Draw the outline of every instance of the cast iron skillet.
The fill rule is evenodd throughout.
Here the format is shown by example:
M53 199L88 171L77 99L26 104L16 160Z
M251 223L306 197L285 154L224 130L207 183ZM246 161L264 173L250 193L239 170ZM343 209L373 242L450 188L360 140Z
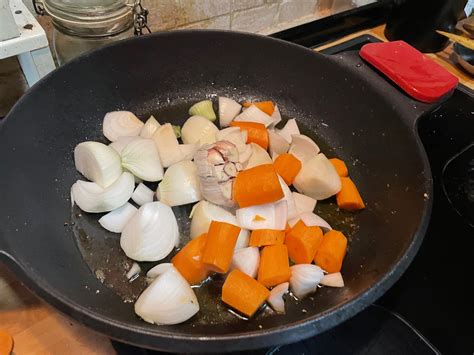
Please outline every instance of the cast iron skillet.
M10 112L0 132L0 220L0 256L25 284L39 296L69 316L113 338L145 347L171 351L219 351L255 348L297 341L323 331L354 315L383 294L404 272L420 246L430 216L432 183L429 166L416 131L416 119L430 107L412 101L364 64L355 53L330 58L286 42L250 34L216 31L180 31L153 35L121 42L81 57L55 71L33 87ZM105 270L96 270L94 263L102 263L115 273L122 259L118 247L118 237L99 229L96 216L81 216L75 209L72 213L69 198L71 184L82 177L75 171L72 156L74 146L84 140L102 140L101 123L105 112L126 108L144 119L153 113L163 122L180 117L176 122L182 123L186 117L183 108L205 96L223 95L239 99L272 99L278 103L286 117L296 117L306 132L319 142L328 156L337 156L348 162L352 178L356 181L367 204L367 209L351 218L340 227L350 236L350 245L343 269L346 285L343 289L322 289L312 297L300 302L289 301L287 315L281 316L271 315L268 309L249 321L242 321L230 315L221 303L202 304L208 311L183 324L174 326L152 326L138 319L133 312L133 305L117 295L128 286L118 285L118 292L99 281ZM331 210L335 205L325 202L316 208ZM176 209L183 214L190 209Z

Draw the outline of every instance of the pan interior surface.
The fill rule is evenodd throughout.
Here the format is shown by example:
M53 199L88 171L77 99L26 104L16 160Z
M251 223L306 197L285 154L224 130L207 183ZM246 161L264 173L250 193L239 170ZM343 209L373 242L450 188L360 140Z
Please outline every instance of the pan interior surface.
M202 350L207 348L194 349L192 341L201 342L251 336L262 342L236 341L234 348L246 348L290 341L321 331L342 321L356 312L348 304L360 310L384 291L376 285L386 278L399 278L396 268L414 244L425 216L428 171L413 130L392 107L388 98L352 72L343 69L334 61L292 45L258 36L214 31L194 32L185 31L152 36L123 42L82 57L61 68L36 85L13 109L0 133L0 159L4 173L0 175L2 224L0 228L1 246L13 258L32 288L51 303L89 325L111 336L141 345L170 350ZM287 302L287 314L275 316L268 308L247 322L232 315L218 299L204 300L201 314L189 321L176 326L152 326L135 317L132 301L145 281L111 287L103 276L107 256L118 280L128 266L126 259L119 260L118 236L99 228L97 216L78 216L80 212L69 205L70 187L81 176L75 169L72 155L75 145L86 140L104 141L101 124L105 113L114 110L130 110L144 121L152 113L162 123L182 124L187 117L186 108L193 102L225 95L238 100L270 99L276 102L285 117L296 118L304 133L314 138L328 157L338 157L347 162L352 179L356 182L368 206L363 212L336 218L334 202L319 202L315 210L349 235L349 250L342 269L346 286L341 289L324 288L304 300ZM207 284L206 294L219 297L220 285L219 281ZM178 208L178 215L184 219L191 207ZM280 338L278 334L293 330L292 337ZM173 339L179 339L183 342L173 348Z

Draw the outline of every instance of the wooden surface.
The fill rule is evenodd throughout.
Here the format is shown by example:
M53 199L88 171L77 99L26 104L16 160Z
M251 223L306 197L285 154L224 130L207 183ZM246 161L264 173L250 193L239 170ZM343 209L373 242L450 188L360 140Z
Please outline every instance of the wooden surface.
M21 285L9 271L0 264L0 329L4 329L13 335L15 343L14 348L14 355L31 354L110 354L115 353L108 339L104 336L85 328L61 314L39 300ZM474 90L474 81L454 66L449 59L450 47L444 51L429 56L459 77L461 82ZM383 25L372 29L355 33L333 43L317 48L322 49L327 47L367 33L383 39Z

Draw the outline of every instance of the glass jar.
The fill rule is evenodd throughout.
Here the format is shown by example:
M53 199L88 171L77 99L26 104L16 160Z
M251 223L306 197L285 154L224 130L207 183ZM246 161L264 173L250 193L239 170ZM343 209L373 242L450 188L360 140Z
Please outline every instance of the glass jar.
M42 0L40 4L42 5L45 14L50 15L54 27L53 32L53 49L60 65L83 53L102 46L105 44L133 36L134 31L133 22L133 6L128 4L128 0ZM36 7L40 1L36 1Z

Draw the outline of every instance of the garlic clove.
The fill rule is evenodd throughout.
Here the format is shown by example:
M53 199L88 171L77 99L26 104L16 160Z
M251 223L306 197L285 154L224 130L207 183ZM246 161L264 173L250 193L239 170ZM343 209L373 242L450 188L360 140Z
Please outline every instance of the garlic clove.
M114 111L106 114L103 121L103 132L104 136L112 142L123 136L138 136L140 133L144 125L145 124L132 113L128 111Z

